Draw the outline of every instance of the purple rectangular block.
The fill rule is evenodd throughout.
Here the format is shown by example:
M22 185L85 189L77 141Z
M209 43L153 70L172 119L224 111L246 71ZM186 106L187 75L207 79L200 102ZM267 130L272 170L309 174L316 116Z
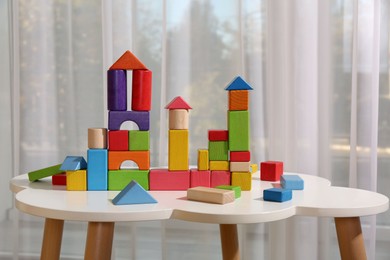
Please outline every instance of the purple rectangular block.
M127 81L126 70L107 70L107 96L108 100L107 104L108 106L108 110L115 111L127 111Z
M111 130L119 130L121 125L123 122L130 121L136 123L141 131L148 131L150 126L150 116L149 111L109 111L108 121L108 129Z

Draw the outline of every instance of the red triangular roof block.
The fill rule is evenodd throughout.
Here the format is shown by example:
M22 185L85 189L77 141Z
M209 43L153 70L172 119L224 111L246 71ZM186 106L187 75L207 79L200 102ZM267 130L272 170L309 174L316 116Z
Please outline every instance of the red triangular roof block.
M179 96L176 96L171 102L165 106L165 109L170 109L168 110L175 109L192 109L187 102L185 102L183 98Z
M147 68L134 54L129 51L126 51L110 68L110 70L135 70L139 69L142 70L146 70Z

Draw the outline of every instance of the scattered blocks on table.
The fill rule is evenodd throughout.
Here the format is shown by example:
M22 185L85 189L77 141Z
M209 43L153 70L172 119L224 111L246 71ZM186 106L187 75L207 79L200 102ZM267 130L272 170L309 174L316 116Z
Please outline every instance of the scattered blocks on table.
M230 151L230 161L233 162L250 162L250 151Z
M150 126L150 115L149 111L109 111L108 120L108 129L111 130L119 130L123 122L130 121L136 123L140 131L148 131Z
M228 111L228 119L229 141L229 151L250 151L250 142L249 115L249 111Z
M212 161L228 161L228 142L226 141L209 141L208 148L209 146L209 160Z
M169 130L168 151L168 170L172 171L176 171L189 170L189 134L188 130Z
M219 204L224 204L232 202L234 202L235 198L235 196L234 191L230 190L218 189L214 188L202 187L195 187L187 190L187 199L189 200L203 202Z
M230 165L230 171L233 172L250 172L250 162L232 162L231 160Z
M129 133L129 150L132 151L148 151L150 148L150 132L148 131L130 130Z
M166 169L151 169L149 175L149 184L150 190L187 190L190 186L190 171L169 171Z
M59 165L56 165L48 167L34 171L32 171L28 173L28 177L30 182L36 181L40 179L58 174L64 172L64 170L61 170L61 164L57 164Z
M110 68L110 70L147 70L147 68L134 54L127 50Z
M77 170L73 171L66 171L67 189L69 191L86 191L87 189L87 171L85 170Z
M273 161L268 161L264 162L261 162L260 166L261 176L260 175L261 180L268 181L280 181L280 178L283 173L283 162Z
M250 167L250 172L253 173L257 172L258 170L258 165L256 164L251 164Z
M229 171L211 171L211 179L210 177L211 182L210 183L210 187L214 187L222 185L231 185L231 172Z
M248 110L249 108L249 91L247 90L233 90L229 91L229 96L228 101L229 99L228 106L230 111L239 110L237 111L244 110Z
M140 184L144 189L148 190L149 188L149 170L136 170L130 169L132 170L112 170L108 171L108 190L121 190L123 189L133 180Z
M234 191L235 197L236 199L241 197L241 188L240 186L224 185L221 185L214 187L218 189L230 190Z
M88 161L87 172L88 190L107 190L108 182L107 178L108 166L108 154L106 149L89 149L87 152L87 159Z
M140 204L144 204L157 203L157 201L140 185L135 181L131 181L112 201L114 205L123 205Z
M210 187L210 183L211 179L210 175L210 171L206 170L201 170L191 169L190 174L190 187L198 187L196 186Z
M89 128L88 131L88 148L91 149L107 149L107 129L105 128Z
M64 172L62 173L60 173L52 176L52 185L65 186L66 186L66 173Z
M107 109L113 111L127 111L127 79L126 70L108 70L107 73Z
M132 161L137 164L139 170L149 170L150 166L150 156L149 151L108 151L108 169L111 170L119 170L121 165L124 161Z
M67 156L63 162L60 168L60 170L65 171L73 171L78 170L87 169L87 163L83 157L81 156Z
M231 179L231 185L241 187L241 190L246 191L250 191L252 187L252 174L249 172L232 172Z
M208 133L208 140L211 141L228 141L228 130L209 130Z
M136 111L150 111L151 109L152 86L152 71L148 70L133 70L132 85L132 99L131 110Z
M129 149L129 131L127 130L113 130L108 132L108 141L109 145L108 147L110 151L128 151Z
M282 175L281 178L280 182L282 187L285 189L298 190L303 190L304 188L304 182L302 178L300 176L296 175Z
M198 170L202 171L209 170L209 151L205 149L199 149L198 152L198 158L197 162L198 166Z
M210 170L215 171L229 171L229 162L227 161L209 161L209 164Z
M263 197L264 201L282 202L291 200L292 198L292 191L288 189L275 188L271 188L263 191Z
M189 128L189 120L188 115L189 113L187 109L171 109L173 110L169 110L169 129L172 130L185 130Z

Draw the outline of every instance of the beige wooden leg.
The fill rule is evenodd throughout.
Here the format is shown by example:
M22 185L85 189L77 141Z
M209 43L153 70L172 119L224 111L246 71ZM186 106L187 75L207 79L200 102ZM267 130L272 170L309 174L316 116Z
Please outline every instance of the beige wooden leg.
M364 241L361 228L360 219L359 217L348 217L346 218L335 218L336 229L341 257L341 259L348 260L366 260L367 258L365 250Z
M45 221L44 231L43 238L41 253L41 260L56 260L60 259L60 254L62 238L64 222L64 220L53 219L47 218Z
M114 222L89 222L85 252L85 260L109 260L111 257L113 239L114 229Z
M237 231L237 225L235 224L220 224L220 233L222 250L223 260L240 260L239 247Z

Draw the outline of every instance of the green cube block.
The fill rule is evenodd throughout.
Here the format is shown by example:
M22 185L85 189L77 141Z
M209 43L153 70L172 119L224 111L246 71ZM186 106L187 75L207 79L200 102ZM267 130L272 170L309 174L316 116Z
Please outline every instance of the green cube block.
M129 133L129 150L132 151L148 151L150 148L150 132L148 131L130 130Z
M122 190L133 180L134 180L140 184L145 190L149 190L149 170L112 170L108 171L108 190Z
M226 141L209 141L209 160L214 161L227 161L228 159L228 142Z
M250 140L249 115L249 111L228 111L228 120L229 142L229 151L250 151Z
M227 190L233 190L235 194L235 197L236 199L241 197L241 187L239 186L222 185L221 185L217 186L215 188Z
M58 165L51 166L49 167L34 171L28 173L28 177L30 182L36 181L40 179L58 174L64 172L63 170L60 170L62 164L58 164Z

